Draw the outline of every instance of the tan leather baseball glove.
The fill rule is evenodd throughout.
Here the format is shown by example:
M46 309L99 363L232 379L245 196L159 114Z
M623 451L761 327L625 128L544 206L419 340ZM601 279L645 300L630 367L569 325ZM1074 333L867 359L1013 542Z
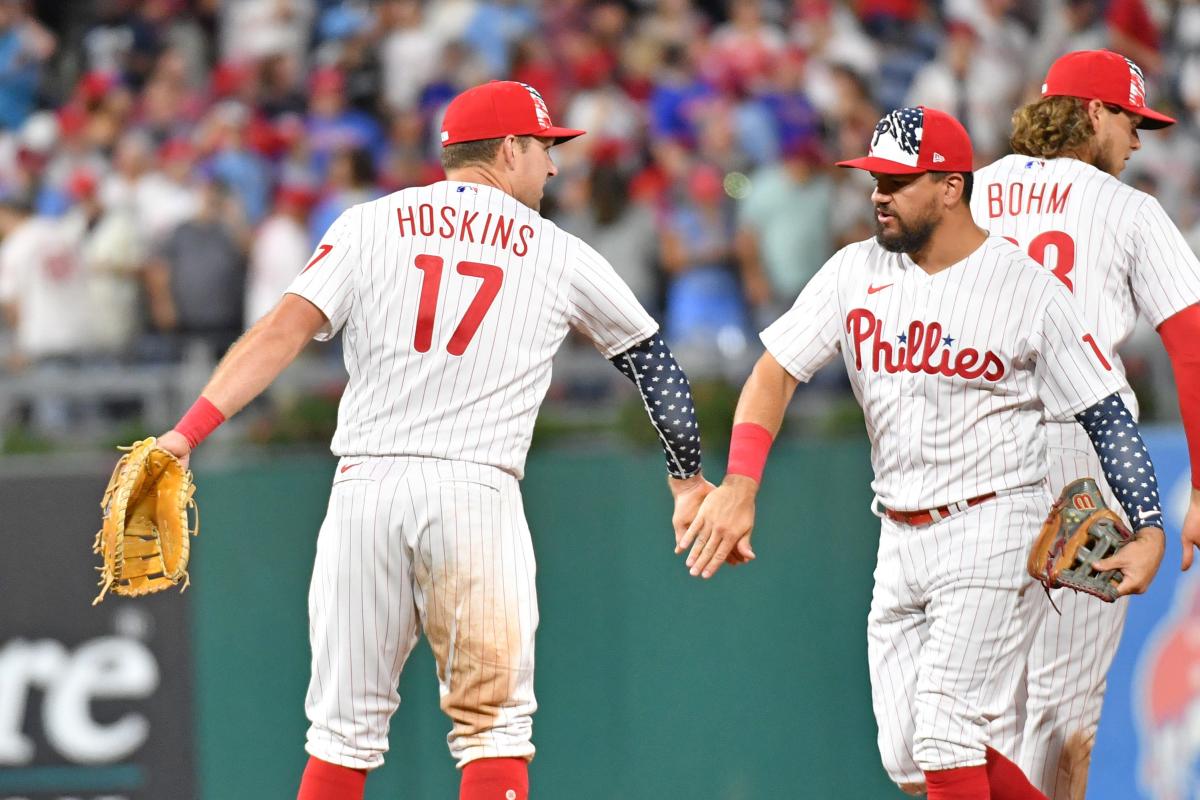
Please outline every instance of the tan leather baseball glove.
M190 583L187 570L190 540L199 530L198 510L193 495L195 488L192 475L172 453L156 446L156 439L152 437L119 449L127 452L118 461L102 498L102 529L96 534L93 551L102 555L100 591L92 605L99 603L109 591L122 596L137 596L153 593L181 583L185 589ZM188 508L196 510L194 526L189 521Z
M1059 498L1054 504L1031 549L1027 564L1029 574L1049 589L1063 586L1095 596L1107 602L1115 601L1122 574L1120 570L1096 571L1095 563L1114 554L1132 539L1133 535L1120 517L1107 506L1095 480L1089 477L1075 480L1064 488Z

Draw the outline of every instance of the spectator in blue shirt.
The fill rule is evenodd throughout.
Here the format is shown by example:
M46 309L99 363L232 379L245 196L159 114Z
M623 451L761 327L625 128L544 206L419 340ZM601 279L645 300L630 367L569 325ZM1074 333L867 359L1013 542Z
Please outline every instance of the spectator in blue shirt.
M34 108L43 63L53 54L56 44L53 35L27 15L22 0L0 0L0 128L11 130L17 129Z

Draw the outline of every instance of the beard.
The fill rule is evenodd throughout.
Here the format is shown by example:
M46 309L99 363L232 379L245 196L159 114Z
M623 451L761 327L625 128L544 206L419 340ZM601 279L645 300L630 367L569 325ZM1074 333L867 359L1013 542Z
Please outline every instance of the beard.
M1125 166L1125 162L1111 156L1108 152L1101 150L1097 154L1094 166L1099 170L1108 174L1114 177L1119 177Z
M1090 159L1085 159L1097 169L1110 175L1119 178L1125 167L1125 158L1114 155L1110 137L1102 139L1097 135L1092 141L1093 150Z
M908 224L898 216L894 217L898 231L892 233L886 232L882 224L876 220L876 231L875 240L888 252L912 254L923 250L930 240L940 221L932 215L927 215Z

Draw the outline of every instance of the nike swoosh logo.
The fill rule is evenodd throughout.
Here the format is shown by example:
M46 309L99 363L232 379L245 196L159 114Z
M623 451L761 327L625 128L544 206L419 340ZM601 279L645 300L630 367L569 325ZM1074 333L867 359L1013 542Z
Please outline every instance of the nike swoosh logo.
M343 473L354 467L358 466L363 462L357 462L359 463L349 464L345 465L340 468L340 472Z
M884 284L885 285L876 286L870 285L867 290L868 295L873 294L889 287L894 283Z

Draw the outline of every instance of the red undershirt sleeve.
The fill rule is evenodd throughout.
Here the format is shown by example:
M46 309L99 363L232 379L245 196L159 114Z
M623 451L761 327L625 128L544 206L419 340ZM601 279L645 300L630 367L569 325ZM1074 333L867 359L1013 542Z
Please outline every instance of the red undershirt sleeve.
M1191 464L1191 481L1194 488L1200 489L1200 304L1187 307L1171 316L1157 328L1172 362L1183 426L1188 445Z

